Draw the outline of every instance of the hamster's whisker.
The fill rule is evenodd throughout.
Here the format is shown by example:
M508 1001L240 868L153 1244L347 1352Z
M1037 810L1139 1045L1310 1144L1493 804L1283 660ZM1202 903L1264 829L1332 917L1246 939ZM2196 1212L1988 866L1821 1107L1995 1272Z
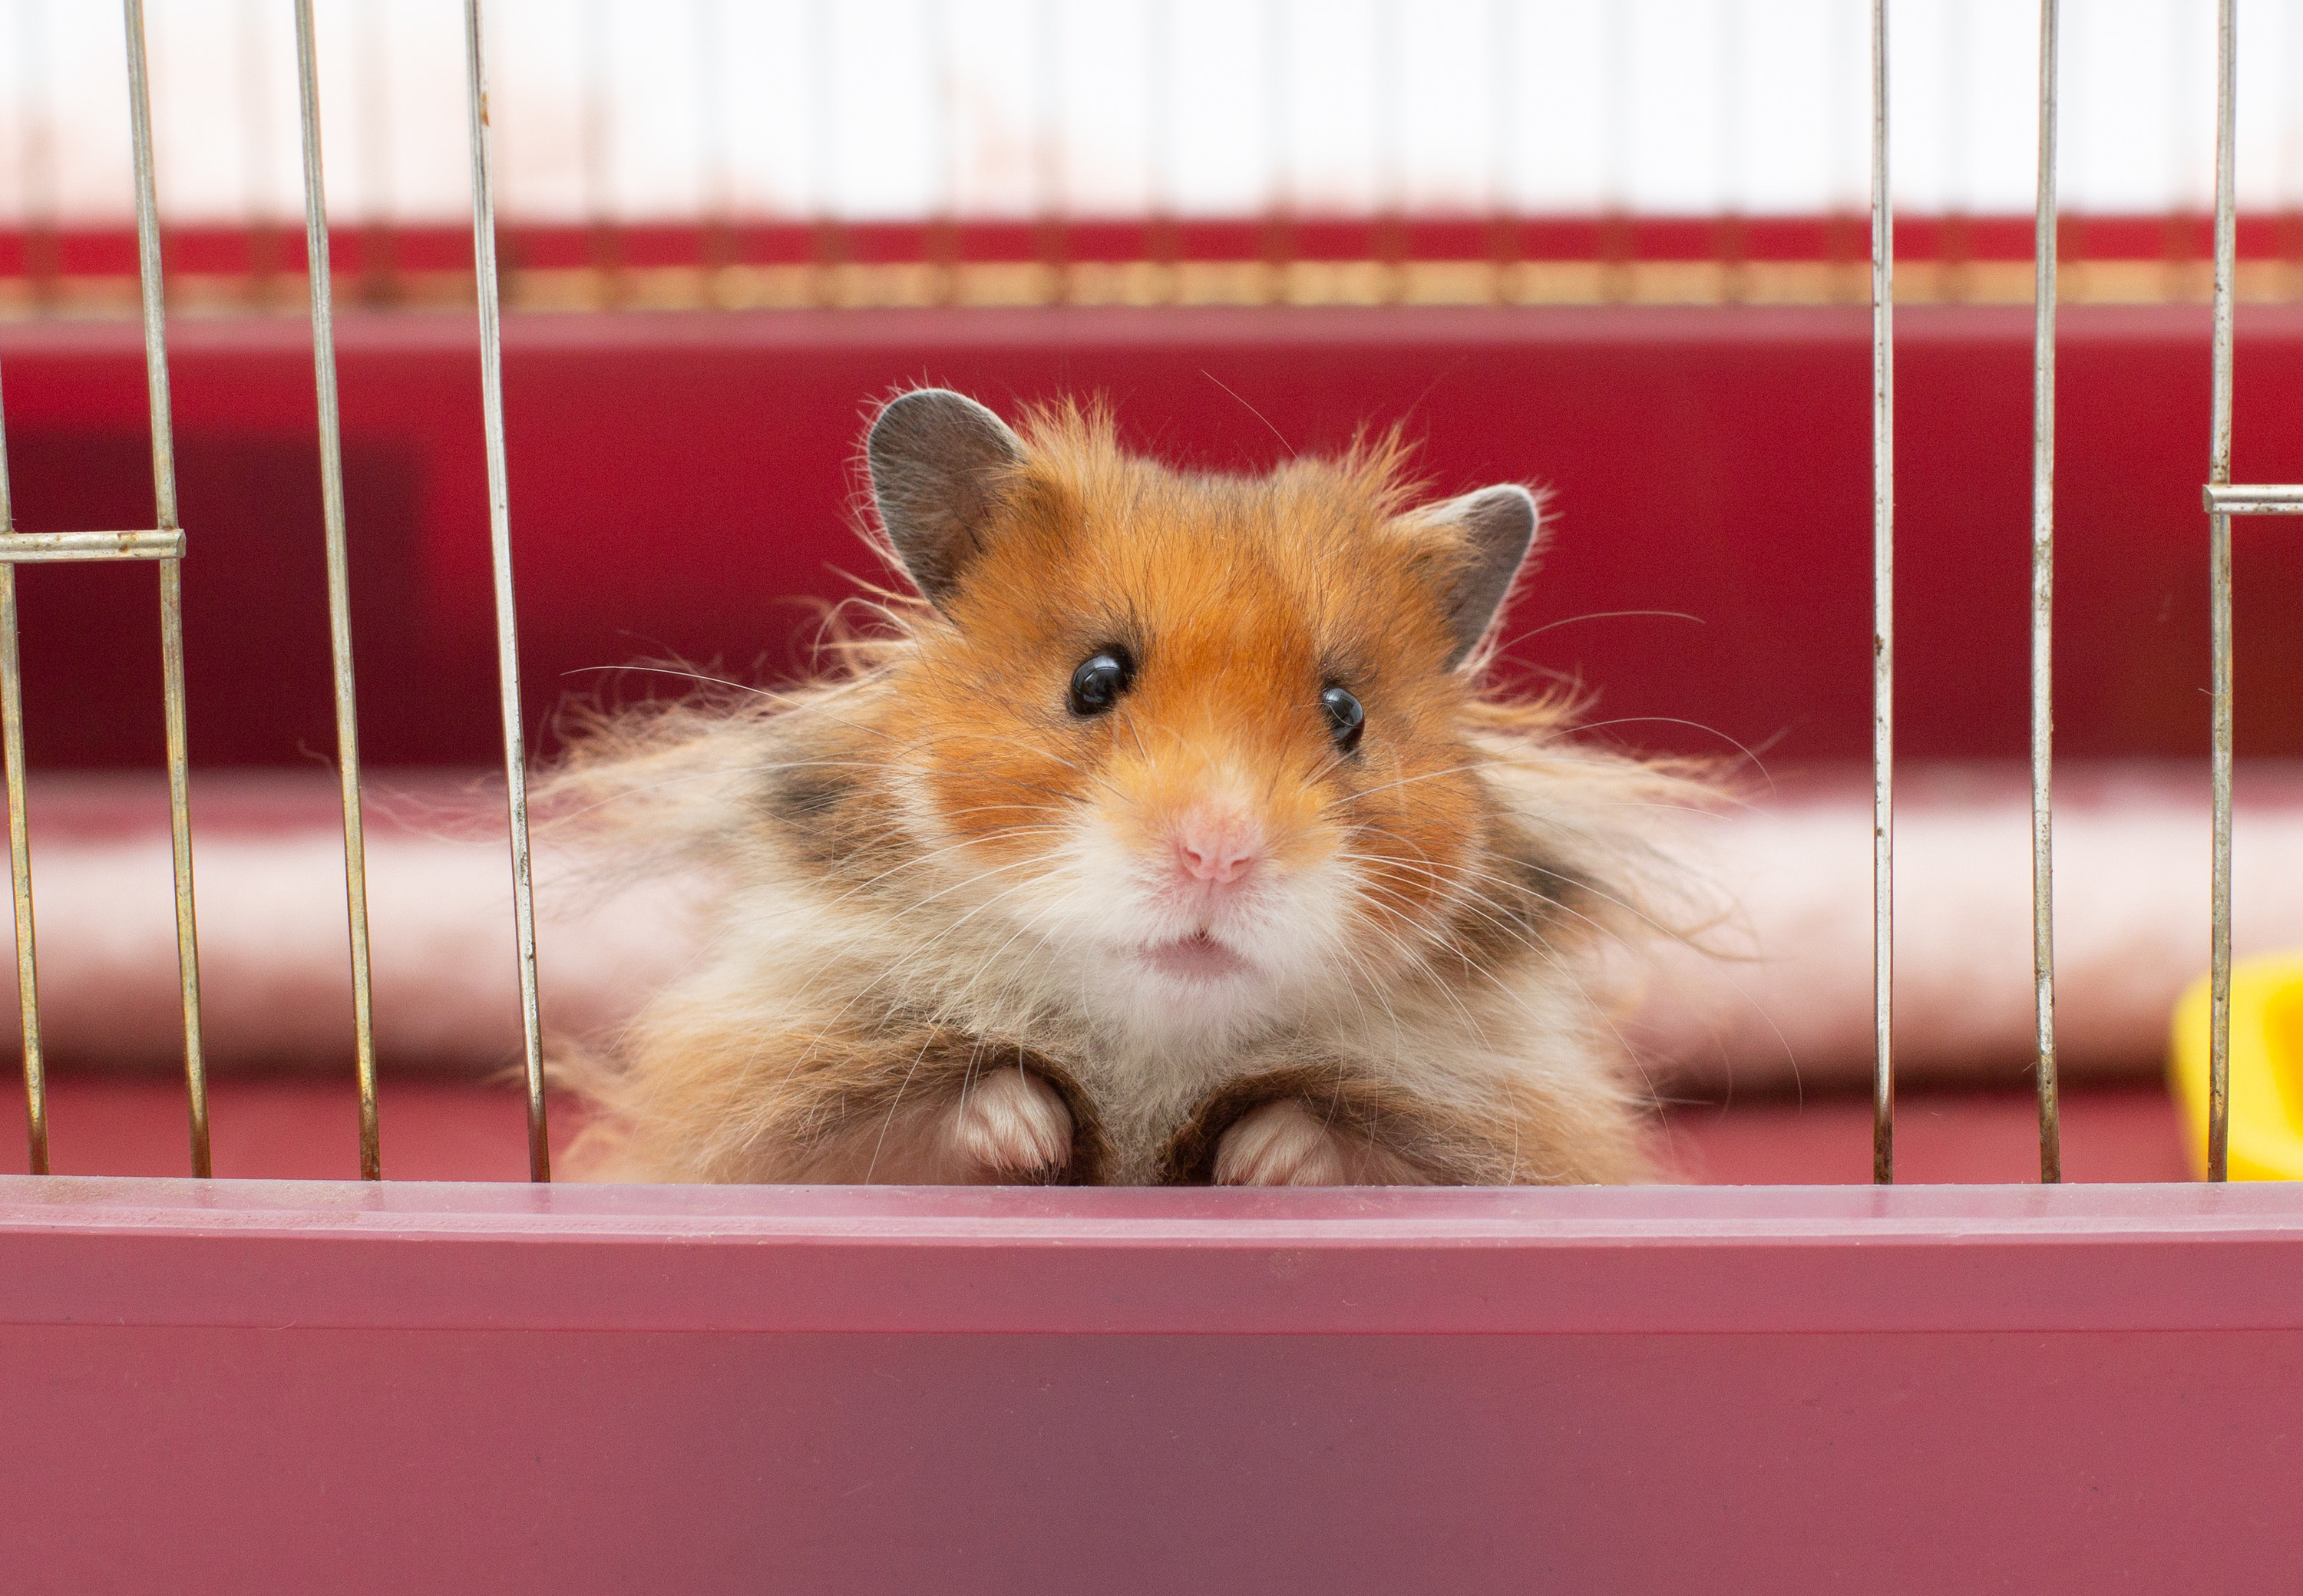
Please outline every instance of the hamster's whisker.
M1490 925L1508 942L1517 943L1573 979L1562 955L1540 936L1513 923L1506 911L1480 907L1487 901L1472 893L1457 899L1455 908L1470 914ZM1475 970L1492 978L1498 979L1484 960L1473 958L1470 950L1453 941L1447 945L1455 961L1468 971Z
M871 1158L864 1173L862 1184L869 1185L884 1146L888 1132L893 1126L902 1098L927 1052L933 1045L936 1038L932 1031L924 1040L890 1102Z
M950 738L937 740L987 741L1016 747L1075 772L1087 780L1123 798L1126 796L1121 789L1103 776L1043 747L1035 747L1018 739L972 731L952 734Z
M1561 913L1575 917L1628 951L1636 952L1636 948L1620 932L1556 897L1466 865L1465 874L1522 891ZM1753 993L1723 970L1720 974L1742 1001L1767 1025L1795 1069L1797 1061L1786 1037ZM1633 905L1615 897L1586 882L1578 883L1582 889L1641 921L1658 934L1668 940L1678 940L1677 934ZM1548 945L1541 950L1550 956Z
M890 978L906 972L918 962L922 956L959 929L957 923L941 931L904 958L894 961L849 997L849 1001L830 1018L787 1072L787 1081L856 1005ZM1027 882L1014 886L987 900L981 908L986 908L1031 883ZM882 1019L882 1026L894 1017L892 1013ZM983 873L987 875L1000 873L994 871Z
M1344 804L1423 781L1482 770L1484 763L1471 763L1403 778L1343 794L1322 806L1322 813Z
M1123 700L1119 707L1122 718L1122 723L1126 725L1137 747L1139 753L1148 764L1152 760L1148 747L1144 743L1131 705Z
M1340 751L1331 753L1302 780L1304 786L1314 786L1345 764L1347 756Z
M1788 1039L1756 997L1740 982L1722 969L1718 975L1745 1004L1769 1026L1787 1060L1796 1070L1797 1061ZM1639 909L1587 882L1582 888L1641 920L1665 939L1675 942L1682 940L1675 933ZM1556 905L1565 912L1574 915L1615 938L1620 946L1635 952L1633 944L1564 903Z
M1455 891L1453 908L1466 910L1494 927L1510 942L1518 943L1565 971L1565 964L1557 951L1537 932L1518 923L1508 908L1478 892L1463 887L1460 881L1436 877L1436 874L1401 860L1366 858L1381 871L1431 875ZM1481 967L1471 956L1469 950L1450 942L1450 950L1466 968ZM1390 892L1396 890L1387 886L1383 890Z
M1550 944L1533 927L1521 927L1513 921L1511 907L1464 884L1468 881L1482 879L1577 918L1622 942L1619 933L1551 896L1519 882L1466 865L1458 866L1458 875L1451 878L1398 859L1361 855L1354 857L1383 868L1415 872L1444 882L1461 894L1456 902L1472 907L1492 925L1530 945L1551 953Z
M1594 1018L1613 1034L1625 1054L1640 1070L1651 1099L1654 1093L1653 1083L1628 1039L1578 976L1555 951L1540 944L1530 943L1531 949L1553 965L1574 989ZM1499 976L1479 962L1464 957L1461 961L1465 971L1489 982L1505 999L1518 1007L1540 1026L1545 1019Z
M774 690L688 669L669 665L628 663L576 667L561 671L563 677L589 674L669 676L772 699L779 696Z
M946 886L938 891L910 902L890 916L889 925L927 907L956 891L963 891L991 878L1039 863L1034 859L1025 859L991 867ZM874 940L885 931L882 925L865 936L860 936L850 942L849 947L860 945L864 941ZM1033 883L1026 882L1008 890L1018 891ZM934 938L922 947L932 946ZM948 934L951 927L938 935Z
M1590 722L1578 729L1584 731L1598 730L1617 726L1645 723L1676 725L1700 731L1718 739L1738 751L1760 774L1770 786L1775 785L1775 780L1758 753L1747 745L1725 731L1703 722L1675 717L1656 715L1618 717L1607 721Z
M688 783L721 779L730 776L810 768L849 768L881 772L885 765L865 761L796 760L782 762L738 764L669 778L658 781L626 787L583 807L561 814L544 810L542 816L546 824L565 825L587 814L618 801Z
M1593 621L1621 618L1658 618L1685 621L1700 625L1706 624L1702 617L1682 612L1641 609L1587 612L1559 619L1516 635L1498 646L1497 653L1500 655L1523 643L1554 629Z
M1329 806L1397 788L1448 776L1495 768L1534 767L1589 768L1620 776L1621 765L1606 760L1542 754L1517 757L1496 756L1420 773L1346 794L1331 802Z
M906 872L923 867L945 856L978 845L984 840L1037 834L1063 834L1068 828L1042 826L1005 828L980 838L966 838L905 860L834 897L822 906L826 909L837 907L869 889ZM983 878L981 874L916 901L899 912L899 916ZM1036 861L1024 860L998 867L1002 871L1017 868Z
M963 987L946 1002L947 1009L973 995L983 975L1016 941L1054 916L1054 908L1043 908L1033 917L1021 921L1013 933L995 950L982 959ZM1042 932L1029 958L1049 945L1052 932ZM1021 972L1011 971L1001 992L1003 997L1014 988Z
M1438 950L1430 939L1429 928L1421 921L1363 885L1354 891L1357 902L1393 917L1416 934L1413 941L1387 926L1382 921L1361 916L1360 925L1366 933L1378 939L1408 968L1434 980L1433 989L1469 1021L1485 1043L1485 1033L1460 996L1448 989L1431 962L1431 954ZM1395 1026L1398 1025L1396 1010L1392 1010Z
M1330 945L1329 951L1347 959L1361 981L1346 980L1343 984L1360 1013L1363 1027L1367 1023L1366 1007L1359 989L1362 981L1371 989L1391 1027L1393 1037L1393 1061L1396 1068L1405 1052L1405 1029L1388 995L1365 960L1347 942L1338 942Z

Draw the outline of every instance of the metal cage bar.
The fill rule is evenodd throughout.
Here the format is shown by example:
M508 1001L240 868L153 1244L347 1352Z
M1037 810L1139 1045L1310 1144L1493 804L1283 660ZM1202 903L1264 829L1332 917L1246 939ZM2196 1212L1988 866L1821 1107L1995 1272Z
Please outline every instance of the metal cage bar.
M175 887L175 961L184 1011L184 1085L187 1089L193 1176L213 1175L207 1133L207 1067L200 1049L200 934L191 894L191 780L184 725L184 531L175 505L175 429L168 391L168 310L159 260L159 207L152 174L152 88L145 64L144 0L123 0L120 9L129 72L129 136L136 162L136 278L143 304L146 387L152 414L152 506L157 528L123 532L18 532L7 482L7 421L0 414L0 756L4 756L9 815L9 878L16 916L16 992L23 1031L25 1123L32 1176L48 1173L48 1082L39 1032L39 966L32 925L32 843L25 799L23 739L23 665L16 643L16 566L91 560L159 561L159 653L168 755L168 834Z
M2231 868L2232 739L2231 515L2214 510L2210 501L2210 568L2212 656L2212 784L2213 822L2210 1062L2207 1175L2211 1182L2228 1179L2228 1100L2231 969ZM2233 280L2235 259L2235 163L2236 0L2220 0L2213 334L2213 382L2210 485L2220 487L2231 483L2232 428Z
M156 527L151 529L28 534L14 529L5 452L4 414L0 414L0 759L4 761L17 967L27 1100L28 1168L35 1175L50 1172L50 1149L38 993L34 894L30 867L15 565L130 560L156 560L159 569L163 681L176 937L184 1033L191 1173L199 1178L212 1175L193 885L182 639L181 563L188 545L179 521L147 63L141 0L123 0L122 14L136 196L139 277L146 361Z
M489 155L489 112L485 89L480 0L465 0L468 94L477 288L481 342L483 396L504 760L524 1036L530 1178L538 1183L551 1179L544 1095L521 702L502 400L500 303Z
M2303 485L2232 485L2234 300L2236 261L2235 148L2237 67L2237 0L2220 0L2218 21L2218 79L2213 340L2213 398L2209 479L2202 495L2210 527L2213 844L2209 1098L2207 1164L2210 1181L2228 1179L2232 798L2232 584L2231 521L2234 515L2303 513Z
M180 562L187 551L179 522L142 0L123 0L136 193L139 264L154 468L156 528L120 532L20 533L13 528L2 411L0 412L0 754L4 754L30 1134L35 1171L49 1164L23 751L14 565L97 560L152 560L159 565L170 814L192 1162L195 1176L211 1171L190 837ZM2236 232L2234 196L2237 0L2219 0L2210 539L2214 803L2209 1179L2227 1178L2232 822L2231 516L2303 513L2303 486L2231 484ZM2061 1179L2053 923L2053 600L2059 0L2040 0L2037 174L2031 645L2033 921L2041 1180ZM501 311L480 0L465 0L476 283L480 331L491 541L532 1178L550 1179L516 613L502 395ZM1874 391L1875 1181L1894 1181L1894 227L1889 139L1889 0L1872 0L1872 339ZM363 1178L381 1178L355 681L350 633L346 519L312 0L294 0L330 615L353 979Z
M30 1172L45 1175L49 1168L44 1062L39 1029L32 884L24 780L23 717L14 563L0 559L0 756L4 762L16 961L27 1103ZM0 543L13 542L13 504L6 451L4 403L0 401Z
M145 530L33 533L7 532L0 536L0 564L43 563L180 559L185 552L185 538L180 528Z
M1894 575L1893 367L1893 213L1889 169L1887 0L1872 0L1872 288L1874 507L1875 1051L1873 1179L1887 1185L1894 1180L1892 1018L1893 980Z
M183 1017L192 1174L202 1178L213 1173L202 1038L189 791L180 547L161 559L159 569L164 715L180 987ZM123 0L135 176L139 280L149 402L157 529L163 534L180 532L165 338L165 310L159 239L142 0Z
M2303 514L2303 486L2218 486L2210 485L2205 495L2208 512L2228 515L2256 514Z
M2040 1177L2046 1185L2062 1180L2059 1089L2055 1035L2052 836L2054 507L2057 258L2058 0L2040 0L2037 205L2035 248L2035 366L2031 591L2031 722L2033 937Z
M311 0L295 0L300 120L317 414L321 461L332 667L338 742L348 928L352 976L361 1178L382 1178L375 1053L358 721L350 629L346 520L342 483L339 398L333 325L333 297L321 137L316 51Z

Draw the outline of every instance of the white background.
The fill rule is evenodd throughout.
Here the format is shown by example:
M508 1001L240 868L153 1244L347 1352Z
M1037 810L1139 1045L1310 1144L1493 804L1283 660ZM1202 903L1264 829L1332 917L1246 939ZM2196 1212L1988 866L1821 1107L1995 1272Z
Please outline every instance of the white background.
M1803 212L1862 207L1868 182L1869 5L1862 0L491 0L488 21L503 212L514 218L986 215L1254 212L1278 199L1308 210L1466 209ZM2214 0L2064 0L2064 195L2070 208L2112 212L2206 207L2213 183ZM162 207L175 218L224 220L300 215L291 0L148 0ZM332 207L339 216L451 221L468 215L460 0L317 0ZM1897 204L1907 210L2023 211L2032 203L2037 13L2023 0L1897 0L1893 30ZM0 0L0 224L123 218L131 203L120 12L104 0ZM2303 207L2303 0L2243 0L2240 185L2243 206Z

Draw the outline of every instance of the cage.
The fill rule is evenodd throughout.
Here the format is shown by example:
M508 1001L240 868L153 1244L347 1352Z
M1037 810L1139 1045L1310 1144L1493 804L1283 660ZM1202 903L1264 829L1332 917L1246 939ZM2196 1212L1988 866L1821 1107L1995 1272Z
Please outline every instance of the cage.
M1017 218L965 216L949 191L917 222L577 219L499 226L482 8L463 4L468 264L445 230L383 224L331 238L313 0L294 0L317 457L283 447L302 329L201 310L301 298L264 225L185 231L170 291L162 241L142 0L123 0L134 180L133 274L104 228L28 225L1 283L25 307L100 308L131 284L140 324L30 320L4 337L19 471L118 477L134 406L149 418L155 525L19 531L0 496L0 636L30 1171L0 1178L17 1564L38 1587L1523 1588L1530 1581L1928 1588L2057 1578L2168 1583L2276 1575L2291 1559L2277 1468L2294 1401L2280 1379L2303 1330L2287 1188L2223 1179L2235 848L2233 519L2303 510L2303 488L2233 484L2237 300L2294 345L2295 229L2239 211L2236 0L2220 0L2218 141L2211 213L2089 220L2114 252L2081 264L2105 297L2142 280L2180 300L2211 260L2206 390L2184 374L2193 313L2059 318L2057 0L2039 7L2036 219L2022 232L1955 210L1907 236L1921 247L1919 298L1968 301L1900 341L1885 0L1871 5L1871 217L1523 215L1508 195L1425 215L1396 172L1365 209L1339 221L1284 190L1262 215L1215 222L1161 207L1130 220L1072 217L1036 146ZM839 459L857 399L922 361L1021 389L1070 364L1197 393L1200 367L1256 375L1214 434L1276 394L1316 432L1321 393L1453 361L1472 374L1446 419L1474 418L1499 393L1591 392L1593 372L1625 378L1622 415L1655 409L1692 361L1749 409L1707 417L1721 457L1764 435L1762 513L1796 518L1852 438L1873 474L1869 793L1842 784L1770 821L1777 862L1858 814L1869 866L1868 1188L1187 1191L570 1187L550 1184L540 933L523 780L533 727L561 689L557 614L611 596L649 624L690 596L571 511L631 460L632 406L603 410L582 361L610 359L618 391L705 429L777 377L789 449ZM2119 590L2108 622L2054 608L2058 368L2133 425L2207 427L2212 664L2208 1181L2063 1184L2051 804L2054 621L2066 654L2126 667ZM1894 1014L1896 398L1983 404L1972 370L2032 380L2026 814L2037 1185L1894 1185L1897 1043L1975 1051L1977 1032ZM196 731L235 759L294 725L267 710L287 587L227 553L210 588L255 644L199 709L183 584L213 535L178 511L175 420L198 416L247 452L209 478L211 502L260 521L271 482L316 466L351 1041L257 1012L237 1045L346 1058L335 1100L266 1134L338 1124L358 1181L215 1179L191 832ZM167 1040L181 1051L192 1178L48 1174L50 1122L161 1089L90 1085L76 1105L46 1089L32 872L46 794L28 783L53 651L21 663L15 566L156 564L174 966ZM370 836L359 725L404 759L433 739L501 756L526 1182L389 1179L369 916L392 871L469 917L472 894L422 874L421 827ZM401 517L434 540L418 585L388 591L430 634L375 675L426 698L354 698L352 642L365 635L356 522ZM511 459L532 394L554 469L516 524L578 535L547 561L525 647L515 623ZM1843 656L1797 633L1816 552L1757 550L1782 605L1752 673L1810 682ZM479 382L458 335L421 319L373 320L338 336L333 268L391 304L471 292ZM366 505L348 502L345 406L399 412L430 451L366 461ZM118 788L55 789L72 846L131 831ZM486 558L441 548L428 494L486 506ZM1563 427L1644 514L1642 449ZM310 790L222 793L223 849ZM725 513L748 483L707 484L680 508L729 524L704 555L723 561L747 524ZM2102 694L2066 698L2063 739L2117 747ZM634 330L621 308L715 307L744 319ZM1733 309L1663 338L1639 308L1658 299ZM1902 707L1904 746L1940 752L1955 717ZM499 323L501 255L513 303L572 312L517 333ZM639 939L595 941L572 985L631 959ZM1396 4L1371 13L1379 61L1420 19ZM1983 533L1925 550L1921 570L1978 557ZM347 399L340 347L389 380ZM1868 352L1872 429L1842 378ZM154 1021L97 983L123 1036ZM2105 830L2091 860L2164 839ZM66 407L100 418L92 442L57 425Z

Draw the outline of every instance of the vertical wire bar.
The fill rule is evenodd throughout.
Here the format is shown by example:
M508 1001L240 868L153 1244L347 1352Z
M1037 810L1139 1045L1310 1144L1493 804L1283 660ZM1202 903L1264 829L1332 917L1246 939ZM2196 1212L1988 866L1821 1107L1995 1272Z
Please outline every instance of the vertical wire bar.
M206 1074L200 1026L200 999L190 814L181 601L181 560L171 557L159 562L164 714L180 981L185 1038L192 1174L204 1178L212 1173ZM157 528L179 530L165 332L164 296L158 228L142 0L123 0L135 176L139 276L150 414Z
M2210 515L2214 854L2212 870L2211 990L2208 1179L2227 1180L2231 891L2232 660L2231 525L2228 514ZM2236 0L2220 0L2213 341L2213 398L2210 484L2228 486L2231 477L2235 198Z
M1875 1008L1874 1181L1880 1185L1894 1181L1893 1133L1894 1083L1892 1051L1893 946L1894 586L1893 544L1893 215L1889 184L1887 0L1872 0L1872 226L1874 515Z
M39 1030L32 888L24 777L23 725L14 564L0 562L0 754L4 752L17 968L28 1117L29 1172L39 1176L50 1172L43 1055ZM13 533L12 502L6 454L4 406L0 406L0 534Z
M2054 502L2058 206L2056 183L2058 0L2041 0L2035 274L2035 412L2031 597L2031 721L2033 909L2037 1058L2041 1181L2054 1184L2062 1179L2057 1060L2055 1044L2052 842Z
M381 1174L359 742L350 629L345 509L342 488L338 386L333 327L333 297L321 138L316 50L311 0L295 0L308 257L310 282L327 577L332 668L338 739L347 911L352 975L361 1179L378 1180Z
M492 556L504 759L525 1051L530 1179L540 1183L551 1179L545 1110L520 688L502 398L501 342L494 214L488 154L489 116L483 58L480 0L465 0L468 118Z

